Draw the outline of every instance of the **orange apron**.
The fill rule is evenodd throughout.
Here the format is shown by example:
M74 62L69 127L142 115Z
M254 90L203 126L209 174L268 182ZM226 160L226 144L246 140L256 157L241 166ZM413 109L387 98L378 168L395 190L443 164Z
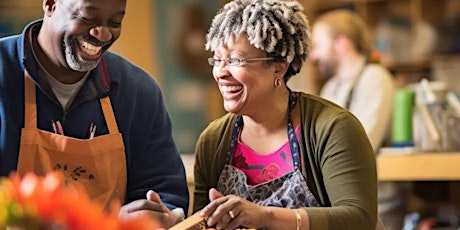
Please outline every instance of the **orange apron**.
M112 201L124 203L126 188L126 165L124 147L122 136L119 132L113 112L110 100L108 96L100 99L100 101L105 119L109 130L109 134L100 136L90 139L81 139L69 137L38 129L37 126L37 112L35 86L26 70L25 75L25 124L22 130L17 171L22 177L28 172L33 172L37 175L42 176L51 171L58 170L64 173L66 183L81 183L86 190L91 200L95 201L108 208Z

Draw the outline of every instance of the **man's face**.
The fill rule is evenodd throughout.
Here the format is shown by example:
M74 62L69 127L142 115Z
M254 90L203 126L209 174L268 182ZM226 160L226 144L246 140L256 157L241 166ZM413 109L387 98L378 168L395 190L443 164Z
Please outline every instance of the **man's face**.
M314 25L312 32L312 50L309 57L317 66L322 76L326 79L328 79L336 74L338 63L338 56L334 48L334 38L330 35L329 28L323 24L319 23Z
M49 57L55 64L65 66L76 71L85 72L95 68L99 62L103 54L119 37L121 33L121 25L124 14L125 14L126 0L59 0L53 1L45 0L46 3L50 2L47 13L43 25L47 27L46 34L47 41L44 48L51 57Z

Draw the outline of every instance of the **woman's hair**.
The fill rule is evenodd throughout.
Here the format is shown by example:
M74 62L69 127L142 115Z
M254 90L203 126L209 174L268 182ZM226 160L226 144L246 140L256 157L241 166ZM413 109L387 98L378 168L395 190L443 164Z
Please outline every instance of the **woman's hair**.
M284 77L285 81L300 71L303 63L306 59L311 47L310 40L310 30L307 19L303 12L303 6L298 2L294 0L235 0L222 7L213 20L206 37L206 50L214 51L218 46L227 44L231 39L245 33L249 41L253 46L266 52L268 56L273 57L277 60L282 60L290 63L289 67Z
M352 43L356 50L368 58L370 57L372 50L372 43L371 38L365 23L361 17L357 14L349 10L335 10L326 13L318 17L315 21L315 23L321 23L327 25L330 29L331 37L334 38L340 35L347 37Z

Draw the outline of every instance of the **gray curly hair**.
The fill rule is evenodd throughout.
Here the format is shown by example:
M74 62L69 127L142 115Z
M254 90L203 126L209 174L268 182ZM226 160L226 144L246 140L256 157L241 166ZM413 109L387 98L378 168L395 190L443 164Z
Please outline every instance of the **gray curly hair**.
M310 38L310 30L307 18L303 12L303 6L295 0L235 0L222 7L214 18L207 34L205 48L209 51L213 51L222 44L227 44L233 36L238 36L245 32L249 41L253 46L266 52L268 56L273 57L277 60L287 61L290 65L284 77L285 83L292 76L299 72L311 49Z

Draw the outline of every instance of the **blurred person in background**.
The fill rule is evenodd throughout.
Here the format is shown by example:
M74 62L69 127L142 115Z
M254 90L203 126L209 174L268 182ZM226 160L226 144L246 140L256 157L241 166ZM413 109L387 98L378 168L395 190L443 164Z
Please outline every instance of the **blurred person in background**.
M354 12L346 10L335 10L321 15L316 19L312 29L312 50L310 57L319 70L322 76L326 81L320 93L322 97L332 101L347 109L359 119L367 133L375 153L378 153L381 147L390 144L393 109L393 103L394 84L391 73L384 67L371 59L373 52L369 33L362 18ZM378 204L379 214L388 230L401 229L407 206L407 185L401 185L391 182L380 182L378 186Z

